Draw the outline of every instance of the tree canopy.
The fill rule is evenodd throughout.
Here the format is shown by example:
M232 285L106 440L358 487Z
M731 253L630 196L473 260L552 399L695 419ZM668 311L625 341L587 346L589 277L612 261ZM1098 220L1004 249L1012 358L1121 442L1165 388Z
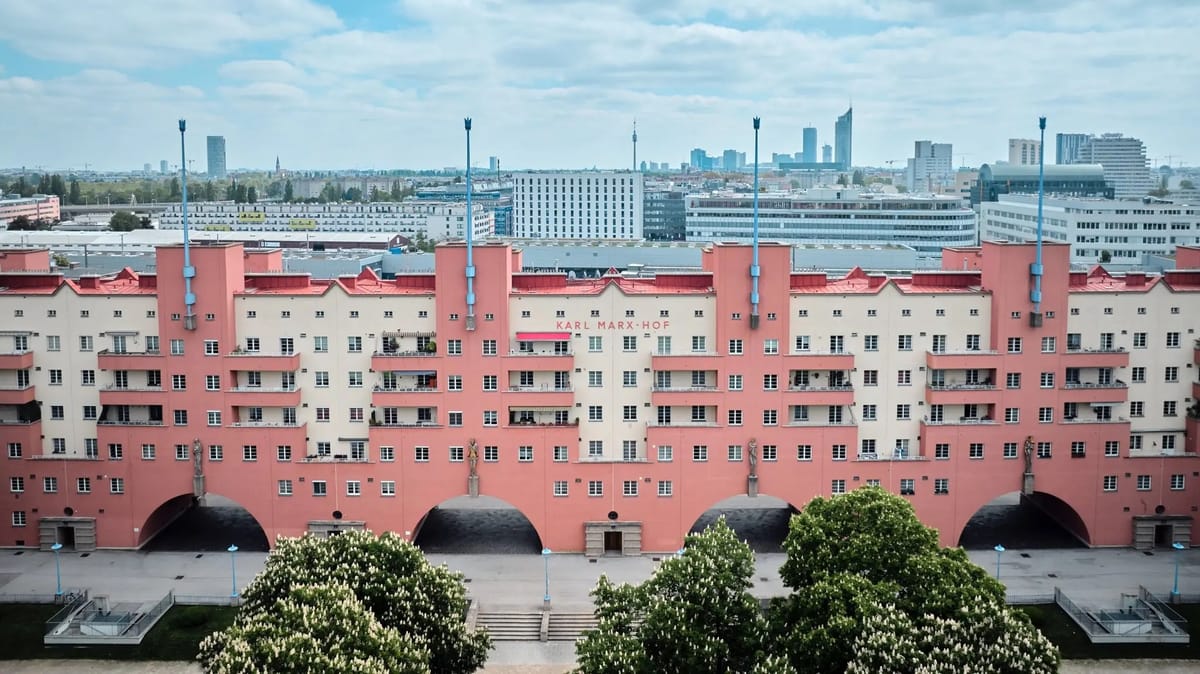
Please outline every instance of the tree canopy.
M769 669L762 669L765 623L759 602L749 592L754 571L754 554L746 544L738 540L723 518L702 533L688 536L683 555L665 560L650 579L638 585L614 585L603 576L592 594L600 624L576 644L580 674L635 674L665 672L781 672L778 661Z
M115 213L110 220L109 229L113 231L119 231L126 232L135 230L142 226L142 222L133 212L122 210Z
M485 631L469 632L464 621L468 604L462 576L442 566L431 566L419 549L390 532L379 536L363 531L351 531L329 538L307 537L279 540L276 550L267 558L264 569L245 591L242 613L251 616L273 611L277 603L289 597L295 588L316 585L345 586L382 627L393 629L419 646L427 654L430 672L434 674L464 674L475 671L483 666L492 641ZM335 671L316 667L310 671Z
M260 603L239 613L232 626L209 636L201 643L198 658L207 671L213 673L267 672L280 673L334 672L356 674L429 674L428 653L416 639L393 628L383 626L347 586L341 585L300 585L270 603Z

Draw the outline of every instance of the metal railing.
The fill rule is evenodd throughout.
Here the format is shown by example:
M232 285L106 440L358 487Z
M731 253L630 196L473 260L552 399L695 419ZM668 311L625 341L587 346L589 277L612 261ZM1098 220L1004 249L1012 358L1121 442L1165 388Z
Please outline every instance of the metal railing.
M1069 381L1064 384L1064 388L1069 389L1104 389L1127 388L1127 384L1120 380L1116 380L1108 383L1098 382L1087 382Z
M1138 597L1152 611L1167 630L1179 634L1188 634L1187 620L1167 604L1158 598L1143 586L1139 586Z

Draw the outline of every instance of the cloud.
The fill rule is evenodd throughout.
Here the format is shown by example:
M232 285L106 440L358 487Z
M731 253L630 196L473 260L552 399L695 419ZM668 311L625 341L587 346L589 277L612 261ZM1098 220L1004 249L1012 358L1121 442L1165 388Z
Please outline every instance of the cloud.
M85 3L68 0L46 0L38 3L16 2L0 3L0 40L27 54L44 60L83 64L89 67L154 68L181 62L192 57L222 53L238 45L255 42L284 40L340 28L341 22L333 10L309 0L211 0L181 3L152 0L93 0Z
M306 73L288 61L276 60L248 60L228 62L219 67L218 72L222 77L229 79L255 82L260 81L289 82L301 82L307 77Z

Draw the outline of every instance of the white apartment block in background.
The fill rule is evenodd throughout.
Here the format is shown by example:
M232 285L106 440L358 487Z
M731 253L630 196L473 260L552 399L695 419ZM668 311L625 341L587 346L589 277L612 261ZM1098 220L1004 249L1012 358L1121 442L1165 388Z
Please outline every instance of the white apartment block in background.
M411 238L422 232L430 240L465 239L466 202L444 202L412 200L403 202L389 202L326 204L270 203L238 204L227 202L190 203L188 212L190 229L220 231L330 231L395 233ZM480 238L494 235L494 213L480 204L473 204L474 237ZM182 229L181 204L172 204L160 216L160 229Z
M908 192L935 193L939 188L954 182L952 143L936 143L926 140L914 142L914 157L908 159L905 175Z
M1113 265L1140 265L1146 255L1172 255L1177 245L1194 245L1200 242L1200 206L1156 202L1148 203L1090 198L1050 197L1044 201L1044 239L1071 243L1071 264L1095 264L1106 250ZM1010 194L1000 196L998 201L980 203L981 232L984 240L1020 241L1036 241L1037 213L1037 195Z
M514 193L512 237L525 238L643 239L643 200L644 188L643 173L630 171L592 172L517 173L513 175Z
M1008 144L1008 163L1016 165L1038 165L1041 155L1041 141L1033 139L1009 139Z
M1100 136L1087 139L1079 148L1076 163L1099 164L1103 166L1105 179L1108 184L1114 188L1114 196L1118 199L1139 198L1145 196L1156 187L1147 159L1144 143L1136 138L1126 137L1119 133L1106 133Z

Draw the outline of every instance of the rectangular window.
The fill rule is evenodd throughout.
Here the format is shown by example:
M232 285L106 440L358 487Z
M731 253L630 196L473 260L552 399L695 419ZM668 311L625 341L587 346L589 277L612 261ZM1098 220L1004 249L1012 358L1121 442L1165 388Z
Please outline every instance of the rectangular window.
M207 425L211 427L220 427L222 424L222 415L221 411L211 410L207 412Z
M314 336L314 347L313 349L315 353L326 353L329 351L328 340L328 336Z
M1086 455L1086 442L1082 441L1072 441L1071 446L1071 458L1084 458Z
M763 351L765 355L777 355L779 352L779 343L778 339L765 339L764 344Z
M596 497L603 496L603 482L599 480L589 480L588 485L588 493L589 497Z
M847 458L847 447L843 444L836 444L831 447L831 456L834 461L845 461Z
M806 444L797 445L797 461L812 461L812 449L811 445Z
M1021 373L1010 373L1012 372L1006 374L1006 387L1009 389L1019 389L1021 385Z
M1054 388L1054 381L1055 377L1053 372L1042 372L1040 375L1040 387L1044 389Z
M110 494L123 494L125 490L124 483L124 478L118 477L110 478Z
M1117 491L1117 475L1105 475L1102 479L1102 489L1106 492L1113 492Z
M846 485L844 479L835 479L831 481L831 494L836 495L844 494L846 491Z
M588 458L601 458L604 452L602 440L590 440L588 443Z
M897 344L898 351L908 351L912 350L912 335L898 335Z
M770 391L778 390L778 374L763 374L763 390Z
M1170 477L1170 485L1169 487L1171 491L1181 491L1185 489L1185 474L1172 474Z
M1150 491L1152 488L1152 479L1150 475L1138 475L1136 478L1136 487L1137 491Z
M950 446L948 443L937 443L935 446L935 454L934 456L935 460L949 460Z
M915 480L910 478L902 478L900 481L900 495L915 495Z
M729 445L727 449L727 457L729 462L739 462L743 460L743 449L741 445Z
M693 445L693 461L698 462L704 462L708 460L708 448L704 445Z
M77 480L77 493L82 494L86 494L91 493L91 479L88 477L79 477Z
M243 461L252 462L258 460L258 451L256 445L243 445Z
M912 374L911 370L899 370L897 373L897 385L907 386L912 384Z
M498 446L484 446L484 461L490 463L498 462L499 458Z
M564 462L568 461L568 446L553 446L553 462Z
M13 511L11 522L13 527L23 527L27 526L27 516L26 511Z
M603 336L588 336L588 348L589 352L601 352L603 349Z
M934 493L940 495L949 494L949 482L948 478L935 478L934 483Z
M568 496L568 482L565 480L556 480L553 484L553 495L557 497L563 497Z
M1052 336L1048 336L1046 337L1042 337L1041 342L1041 349L1042 353L1054 353L1056 349L1056 338Z
M862 419L865 421L873 421L877 419L877 406L874 404L864 404L862 407Z
M532 462L534 459L534 451L532 446L518 446L518 462Z
M669 462L673 461L673 447L669 445L659 445L657 449L657 460L660 462Z
M385 480L380 482L380 495L384 497L394 497L396 494L396 482L391 480Z
M984 458L984 443L969 443L969 459L979 460Z
M498 351L497 344L497 340L493 339L484 339L482 345L482 354L485 356L496 356Z
M1018 337L1010 337L1007 341L1007 349L1009 354L1017 354L1022 352L1022 338Z
M909 420L911 417L911 404L898 404L897 406L896 415L898 420Z
M1053 407L1041 407L1039 410L1039 423L1053 423Z
M743 351L743 343L741 339L730 339L728 342L728 355L742 355Z
M414 448L414 461L420 463L427 463L430 459L430 452L428 447L423 447L419 446Z
M878 343L879 339L878 335L866 335L864 338L864 350L870 352L874 352L878 351Z
M323 480L315 480L311 482L312 488L312 495L316 497L322 497L327 495L327 483Z
M1004 459L1013 459L1017 458L1018 448L1018 443L1014 442L1006 442L1003 446L1003 451L1002 455Z
M635 497L639 495L639 483L635 480L624 480L622 486L622 495L628 497Z
M464 447L460 446L453 446L448 448L448 460L453 463L460 463L464 461Z
M1037 457L1040 459L1048 459L1052 458L1052 443L1048 442L1037 442Z
M637 349L637 336L627 335L622 338L623 352L635 352Z
M1166 348L1180 348L1180 332L1168 332L1166 335Z

